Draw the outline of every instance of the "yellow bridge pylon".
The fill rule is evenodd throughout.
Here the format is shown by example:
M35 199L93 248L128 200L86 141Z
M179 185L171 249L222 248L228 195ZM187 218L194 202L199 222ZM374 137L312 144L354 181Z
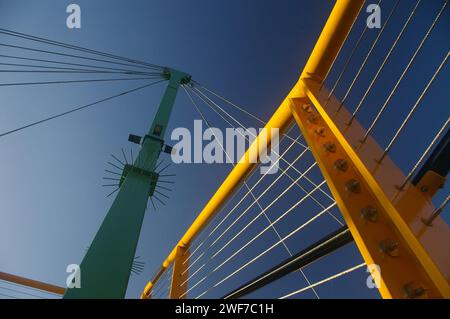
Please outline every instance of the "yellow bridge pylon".
M366 264L379 265L381 282L379 290L383 298L449 298L450 258L447 247L441 243L450 243L450 232L446 223L439 217L434 218L432 227L423 222L436 211L430 199L434 191L424 192L410 181L411 176L405 176L387 154L386 149L381 148L368 132L347 110L344 104L324 86L324 81L331 69L364 4L363 0L338 0L333 9L302 72L298 81L264 127L268 129L277 128L283 133L294 120L299 127L324 177ZM142 293L141 298L151 298L154 286L172 264L170 298L185 298L188 286L179 284L187 279L190 246L193 241L258 164L242 160L233 169L168 256ZM424 181L429 189L436 189L445 177L428 175ZM256 150L262 137L258 136L249 148L243 158Z

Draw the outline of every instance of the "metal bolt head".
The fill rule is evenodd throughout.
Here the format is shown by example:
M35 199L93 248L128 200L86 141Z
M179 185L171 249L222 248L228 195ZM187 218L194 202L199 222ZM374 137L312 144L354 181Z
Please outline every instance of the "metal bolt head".
M390 239L386 239L382 241L379 244L380 251L387 255L391 257L398 257L399 255L399 243L394 240Z
M315 129L315 133L320 136L323 137L326 135L325 132L325 128L323 127L319 127Z
M318 119L318 116L315 114L309 114L307 118L308 122L312 123L316 123Z
M352 193L360 193L361 189L360 182L355 179L349 179L345 184L345 186L346 190Z
M417 285L413 282L409 282L411 283L407 283L404 287L405 296L408 298L412 299L419 298L426 298L427 289L425 288L421 285Z
M328 142L324 144L324 149L327 151L331 153L335 153L336 151L336 145L332 142Z
M427 190L429 190L427 186L423 185L425 186L423 186L420 188L421 192L425 193L429 191Z
M376 222L378 217L378 212L376 208L372 206L369 205L361 209L361 217L371 222Z
M340 171L344 172L348 170L348 162L346 160L342 159L339 159L335 161L334 164L335 169L339 170Z
M302 107L303 111L307 112L305 113L310 113L312 112L312 108L311 104L303 104Z

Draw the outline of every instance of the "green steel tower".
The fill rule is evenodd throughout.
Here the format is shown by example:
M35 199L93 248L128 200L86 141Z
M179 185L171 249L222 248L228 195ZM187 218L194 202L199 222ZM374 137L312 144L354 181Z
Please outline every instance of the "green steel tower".
M134 162L125 165L119 182L120 188L115 199L82 262L80 268L81 288L67 289L63 298L125 298L126 291L143 220L149 197L152 196L159 176L155 171L158 160L164 146L164 137L179 86L190 82L190 75L171 69L166 69L165 73L168 78L169 82L148 134L141 138L134 136L134 142L141 144L141 149Z

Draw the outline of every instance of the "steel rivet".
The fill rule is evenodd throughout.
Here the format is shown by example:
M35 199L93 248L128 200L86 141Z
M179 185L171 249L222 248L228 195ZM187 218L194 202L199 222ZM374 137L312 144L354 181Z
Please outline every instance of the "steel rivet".
M372 222L376 222L378 217L378 212L376 208L372 206L369 205L361 209L361 215L364 219Z
M345 183L346 190L353 193L360 193L361 189L360 184L360 182L354 179L351 179Z
M379 243L380 251L391 257L395 257L399 256L399 244L395 241L391 239L385 239Z
M316 123L318 119L318 116L315 114L310 114L307 119L308 121L308 122L312 123Z
M303 104L302 107L303 111L308 112L306 113L311 113L312 109L311 104Z
M412 282L407 284L404 287L404 289L406 297L412 299L419 298L425 295L427 291L427 289L420 285L416 286Z
M332 142L328 142L324 144L324 146L325 150L329 152L334 153L336 152L336 145Z
M322 137L326 136L325 135L325 128L323 127L320 127L316 128L315 133Z
M420 188L421 192L425 192L423 193L428 192L428 190L429 190L427 186L423 186Z
M348 170L348 164L346 160L342 159L339 159L335 161L334 166L337 170L342 171L344 172Z

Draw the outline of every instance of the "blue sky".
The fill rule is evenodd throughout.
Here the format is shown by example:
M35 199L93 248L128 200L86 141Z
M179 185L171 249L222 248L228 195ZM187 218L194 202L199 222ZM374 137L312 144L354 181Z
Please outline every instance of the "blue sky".
M161 1L78 0L82 13L82 29L70 30L65 26L67 1L24 1L0 0L0 27L176 68L191 74L194 79L229 98L266 121L296 81L333 6L333 1ZM101 184L110 154L119 154L122 147L133 147L126 141L129 133L141 135L148 129L164 88L163 83L73 115L0 139L0 217L0 270L63 286L66 278L65 268L68 264L80 262L112 201ZM147 264L142 275L131 277L127 297L137 297L144 286L230 170L232 165L197 165L174 165L169 171L178 175L168 206L148 211L143 224L137 254ZM141 85L143 82L75 84L55 86L0 88L1 105L0 128L2 132L47 116ZM416 149L403 139L391 154L405 172L412 164L449 113L447 104L449 76L446 70L425 101L433 110L423 107L410 131L405 137L414 138ZM405 86L393 104L412 101L449 48L445 30L449 27L448 7L428 45L424 49ZM423 1L417 17L406 35L403 45L394 56L384 75L388 79L396 77L440 6L440 1L433 2ZM312 282L360 262L361 258L352 244L344 249L316 263L305 270ZM317 289L320 295L326 297L377 297L378 293L365 287L366 274L361 270L333 284ZM334 220L325 219L288 242L294 253L338 226ZM240 277L234 278L221 288L211 292L210 297L219 297L242 281L287 256L280 246L270 258L266 258ZM169 128L182 127L192 128L194 119L198 118L185 95L180 91ZM287 292L300 288L306 284L297 272L254 295L276 297L273 291ZM391 34L396 35L415 1L405 0L392 24ZM281 232L286 235L295 223L315 212L299 210L280 226ZM373 133L384 144L392 126L399 124L387 118L385 123ZM273 208L274 217L292 204L299 195L293 192L287 195L287 200ZM376 67L393 36L387 36L371 63ZM28 80L25 75L0 75L1 83ZM0 42L31 46L30 43L0 34ZM254 224L247 235L249 239L264 225L263 221ZM377 33L370 31L362 48L366 49ZM382 80L377 92L386 92L383 88L393 86L388 80ZM368 102L369 108L385 95L377 93ZM214 126L226 127L220 120L208 113ZM367 85L373 72L362 75L361 86ZM266 245L275 239L270 234L259 244ZM242 260L258 252L257 246L249 250ZM251 126L257 125L252 119L243 117L244 124ZM21 53L0 47L0 54ZM382 12L388 12L394 1L388 0ZM300 164L303 169L313 160L309 158ZM354 27L360 30L364 22L360 19ZM437 202L445 196L447 189L440 193ZM286 158L293 160L298 149ZM310 291L301 297L314 298ZM348 40L354 40L358 34L353 32ZM230 271L240 263L228 264ZM358 56L359 62L365 53L362 49ZM310 178L320 180L316 171ZM337 60L336 69L342 66L342 60ZM70 75L61 75L58 79L67 79ZM268 204L272 198L265 198L263 204ZM329 81L336 77L336 73L331 73ZM370 119L361 118L366 126ZM349 47L344 47L343 53L349 52ZM289 185L288 178L281 182ZM350 104L358 100L355 95Z

